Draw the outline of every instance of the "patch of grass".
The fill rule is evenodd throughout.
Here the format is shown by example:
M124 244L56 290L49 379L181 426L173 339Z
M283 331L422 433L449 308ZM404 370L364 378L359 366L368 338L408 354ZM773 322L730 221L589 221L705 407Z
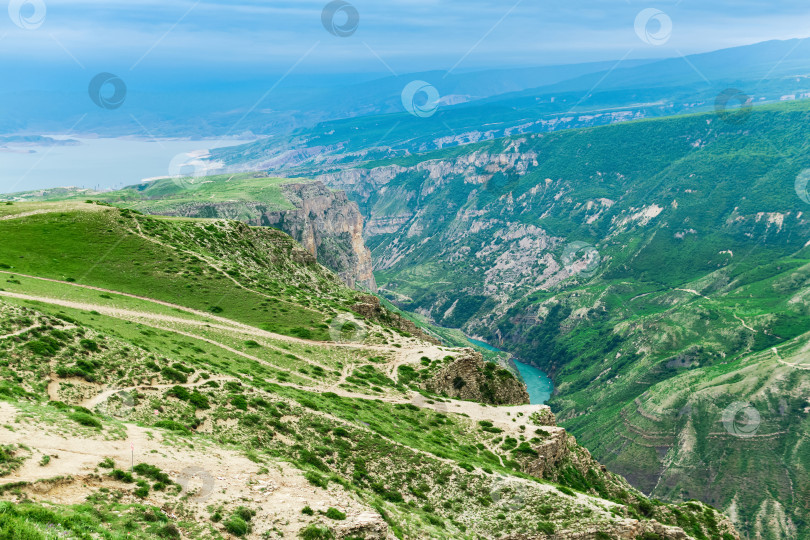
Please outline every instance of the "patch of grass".
M84 426L100 429L102 428L102 423L96 418L89 414L82 412L75 412L69 415L70 419Z

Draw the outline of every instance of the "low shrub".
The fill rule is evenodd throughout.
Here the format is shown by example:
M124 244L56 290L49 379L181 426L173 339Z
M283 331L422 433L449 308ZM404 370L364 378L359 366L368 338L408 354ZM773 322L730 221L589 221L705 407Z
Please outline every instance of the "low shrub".
M99 429L102 428L102 424L99 420L88 414L83 412L76 412L69 415L70 419L82 425Z
M325 516L331 519L336 520L346 520L347 514L335 508L331 507L325 512Z

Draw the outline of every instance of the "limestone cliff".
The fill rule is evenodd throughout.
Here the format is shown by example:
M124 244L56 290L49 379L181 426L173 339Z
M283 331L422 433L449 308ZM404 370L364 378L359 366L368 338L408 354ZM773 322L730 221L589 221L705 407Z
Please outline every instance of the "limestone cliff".
M349 201L344 192L330 190L320 181L283 184L281 189L290 209L279 209L278 205L240 200L211 202L204 201L184 202L168 206L143 204L139 205L140 210L153 214L192 217L229 219L238 220L254 226L270 226L286 232L317 258L318 262L337 273L348 286L355 288L363 288L376 291L376 284L372 269L371 253L365 244L363 236L364 221L356 203Z

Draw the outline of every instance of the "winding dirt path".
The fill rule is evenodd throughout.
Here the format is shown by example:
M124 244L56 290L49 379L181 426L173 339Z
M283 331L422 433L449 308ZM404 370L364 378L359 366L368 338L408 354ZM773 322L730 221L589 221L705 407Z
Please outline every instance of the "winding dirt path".
M158 390L168 390L176 386L186 388L199 388L210 382L229 382L227 381L239 382L238 377L210 377L210 378L198 381L194 383L178 384L152 385L144 385L116 388L110 388L91 398L79 403L80 406L91 409L105 402L112 396L122 392L128 392L151 389Z
M771 350L776 357L779 363L795 369L810 371L810 364L806 364L792 363L792 364L784 360L783 360L776 347L773 347Z
M232 353L283 371L289 371L212 339L155 323L183 324L203 328L212 328L228 332L236 332L246 336L279 340L294 343L317 346L335 346L366 350L376 350L395 354L386 369L395 381L398 367L407 363L418 364L423 356L446 355L450 352L439 346L420 341L411 347L401 348L378 346L367 346L357 343L338 344L327 342L317 342L275 334L251 326L160 301L154 303L179 309L206 317L221 324L198 321L175 316L123 309L100 305L4 291L0 291L0 296L43 303L87 311L96 311L105 315L125 320L145 321L149 326L208 342ZM431 404L413 392L409 398L381 397L347 391L332 383L325 384L295 372L296 376L313 381L313 386L307 386L278 382L279 385L311 392L322 392L331 391L343 397L368 400L379 400L394 404L412 404L439 412L465 415L474 421L488 420L508 432L519 433L518 425L531 425L528 417L534 412L544 409L545 405L488 406L473 402L451 400ZM351 366L340 375L343 382L351 371ZM537 426L547 430L562 429ZM148 298L136 297L143 300L154 301ZM121 294L115 291L106 291L115 294ZM149 384L138 388L147 388Z
M42 325L35 325L4 335L0 335L0 340L22 335L30 331L40 327Z
M757 331L753 328L747 325L743 319L734 313L733 315L741 324L741 326L750 331L757 333Z

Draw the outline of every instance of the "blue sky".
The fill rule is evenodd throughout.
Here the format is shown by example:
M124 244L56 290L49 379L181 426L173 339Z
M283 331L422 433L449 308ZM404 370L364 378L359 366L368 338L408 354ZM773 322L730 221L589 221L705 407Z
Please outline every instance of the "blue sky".
M43 24L34 30L21 30L7 17L0 17L0 65L36 79L38 70L47 73L112 70L190 72L204 78L206 72L283 73L294 66L295 74L342 73L398 73L453 68L460 71L492 67L531 66L616 59L675 56L774 39L802 37L810 33L810 5L796 0L765 1L687 0L650 3L631 0L503 0L351 0L360 15L359 29L351 37L340 38L327 33L320 20L326 1L190 0L43 0L47 10ZM650 6L664 12L672 19L672 35L665 45L655 46L640 41L633 28L637 13ZM23 14L31 16L33 5L23 6Z

